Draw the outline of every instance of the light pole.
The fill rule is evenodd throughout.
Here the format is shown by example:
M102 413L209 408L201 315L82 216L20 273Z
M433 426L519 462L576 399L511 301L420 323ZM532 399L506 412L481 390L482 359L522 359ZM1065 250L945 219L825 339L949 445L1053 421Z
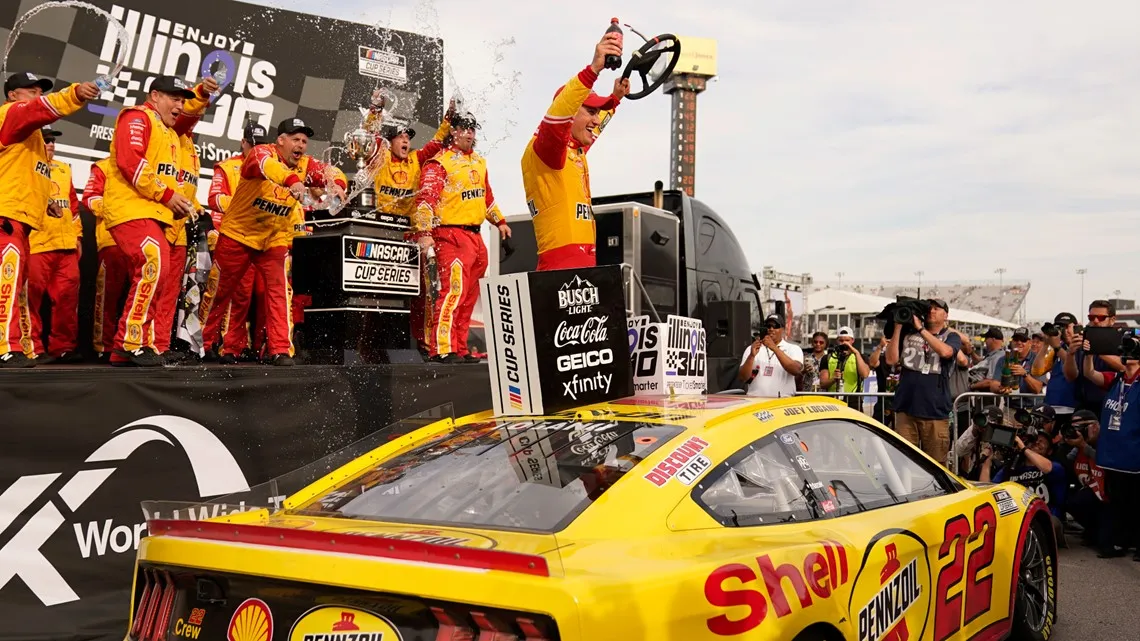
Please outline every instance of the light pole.
M1003 276L1005 272L1006 274L1007 269L1003 267L1004 268L999 268L995 269L994 273L998 274L999 278L999 290L1001 290L1003 283Z
M919 271L914 272L918 278L918 282L917 295L916 297L921 298L921 290L922 276L924 275L924 271Z
M1084 295L1084 277L1087 272L1086 268L1076 269L1076 274L1080 276L1081 284L1081 292L1080 305L1079 310L1085 310Z
M845 272L836 272L836 277L837 275L838 279L837 289L841 290L842 288L842 278L845 274Z

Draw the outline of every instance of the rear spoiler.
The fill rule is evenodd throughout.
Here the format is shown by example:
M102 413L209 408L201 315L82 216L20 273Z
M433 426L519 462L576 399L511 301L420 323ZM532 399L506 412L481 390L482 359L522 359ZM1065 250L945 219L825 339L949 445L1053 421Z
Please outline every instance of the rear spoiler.
M156 519L148 522L150 535L232 542L290 549L339 553L487 570L495 570L537 576L551 576L545 557L498 550L467 548L405 540L372 537L355 534L334 533L267 526L188 520Z

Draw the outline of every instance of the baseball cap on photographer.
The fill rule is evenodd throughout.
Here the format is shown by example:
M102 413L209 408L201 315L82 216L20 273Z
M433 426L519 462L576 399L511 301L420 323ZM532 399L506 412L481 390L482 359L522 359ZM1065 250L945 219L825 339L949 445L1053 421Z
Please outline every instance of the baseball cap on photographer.
M1077 323L1077 319L1073 314L1066 312L1061 312L1056 315L1054 319L1054 325L1062 326Z
M1032 410L1032 413L1043 417L1046 422L1053 421L1056 419L1057 413L1053 407L1048 405L1043 405L1037 407Z
M847 326L843 326L838 329L837 336L840 337L854 337L853 330Z
M933 307L937 307L942 309L948 313L949 312L949 308L948 304L945 300L937 298L931 298L926 301Z
M996 327L990 327L983 336L983 338L987 339L1004 340L1004 335L1000 329Z

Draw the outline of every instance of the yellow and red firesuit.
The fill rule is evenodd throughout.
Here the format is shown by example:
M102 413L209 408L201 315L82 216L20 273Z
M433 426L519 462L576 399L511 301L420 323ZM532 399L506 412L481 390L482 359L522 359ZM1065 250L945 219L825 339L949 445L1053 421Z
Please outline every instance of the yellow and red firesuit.
M29 233L40 228L48 207L51 191L51 175L41 128L81 109L84 103L77 94L78 85L74 84L63 90L28 100L9 101L0 106L0 365L28 365L23 343L25 325L30 332L30 319L27 306L27 266L30 255ZM6 95L14 88L39 87L46 92L52 88L51 82L26 73L13 75L5 83Z
M83 203L95 218L95 233L98 256L98 265L95 292L95 304L93 318L93 344L95 352L101 357L105 354L109 356L121 315L123 296L130 283L130 262L107 230L103 219L105 180L110 163L110 158L105 158L93 164L83 194Z
M42 342L43 328L41 316L41 308L45 295L51 302L51 322L47 353L54 358L77 356L78 330L78 310L80 277L79 268L79 243L82 236L82 225L79 217L78 200L72 181L71 166L53 157L51 161L51 201L62 214L60 217L44 216L41 229L31 232L28 286L28 299L31 322L31 350L36 356L46 353ZM45 131L45 136L59 133ZM54 135L44 139L54 142Z
M467 337L471 316L479 294L478 282L485 274L488 264L487 251L480 232L481 223L486 220L497 226L505 226L506 222L496 203L489 182L485 159L475 151L465 152L451 146L424 165L420 190L417 196L417 206L412 222L412 235L415 239L429 234L433 238L440 275L441 290L433 312L434 333L427 335L430 357L468 356Z
M557 91L551 105L527 147L521 161L524 186L528 208L532 216L538 252L538 271L595 266L596 262L596 233L593 215L587 158L588 147L581 147L571 136L571 127L575 115L582 106L598 110L602 125L594 131L599 134L619 103L613 96L603 98L592 92L592 87L598 76L590 67L586 67Z

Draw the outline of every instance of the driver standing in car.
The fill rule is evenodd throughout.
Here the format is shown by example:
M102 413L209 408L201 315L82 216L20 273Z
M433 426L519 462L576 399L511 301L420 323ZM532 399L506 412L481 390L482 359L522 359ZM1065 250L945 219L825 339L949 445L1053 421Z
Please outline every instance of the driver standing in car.
M537 271L590 267L596 266L595 232L586 153L618 104L629 91L629 80L619 78L610 97L604 99L593 92L592 88L604 66L607 55L622 56L622 44L619 34L607 33L596 46L592 63L556 91L553 102L526 148L521 163L528 208L532 216L538 251Z

